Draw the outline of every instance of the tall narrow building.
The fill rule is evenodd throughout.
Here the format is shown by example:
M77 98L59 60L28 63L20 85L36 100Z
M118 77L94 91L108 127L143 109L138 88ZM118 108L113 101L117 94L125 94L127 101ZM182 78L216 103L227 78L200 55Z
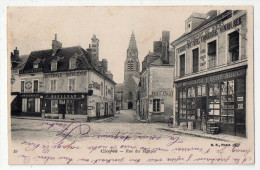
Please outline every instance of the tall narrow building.
M135 38L134 32L133 31L130 39L129 46L127 50L127 57L124 64L124 83L128 81L129 77L134 76L139 77L140 67L140 65L138 57L138 51Z

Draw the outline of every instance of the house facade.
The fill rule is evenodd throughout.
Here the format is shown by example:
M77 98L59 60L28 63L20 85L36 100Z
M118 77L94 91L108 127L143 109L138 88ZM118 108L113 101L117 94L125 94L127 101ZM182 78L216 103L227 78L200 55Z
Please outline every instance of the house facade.
M173 70L174 72L173 62L171 54L169 50L169 42L170 32L166 31L162 31L162 40L154 42L154 52L149 52L142 63L142 70L140 74L140 85L138 95L137 108L137 113L141 119L146 120L146 122L167 122L169 116L172 116L173 112Z
M175 55L174 88L175 93L174 114L174 122L175 126L190 126L187 128L209 131L209 128L213 123L219 131L217 132L241 136L246 136L246 123L247 111L246 107L247 91L248 86L247 82L248 74L247 70L248 58L247 48L247 11L238 10L234 11L229 10L223 11L214 10L204 14L193 13L185 22L185 34L180 37L171 43L173 47Z
M79 46L63 48L61 43L56 38L52 42L52 49L31 52L23 69L19 70L20 85L21 111L21 115L26 115L58 118L63 119L81 119L96 118L106 116L110 116L114 114L115 107L114 96L115 83L113 80L113 76L107 69L107 61L105 60L99 61L98 55L97 51L93 57L92 54L92 48L85 50ZM94 34L92 41L97 45L97 39Z

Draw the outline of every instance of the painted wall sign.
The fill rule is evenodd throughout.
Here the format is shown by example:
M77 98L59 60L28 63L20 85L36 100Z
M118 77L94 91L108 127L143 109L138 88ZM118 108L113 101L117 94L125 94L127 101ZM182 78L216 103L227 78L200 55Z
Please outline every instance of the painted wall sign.
M86 98L87 95L83 94L47 94L46 93L45 98L50 99L82 99Z
M180 53L188 49L201 43L202 42L206 42L207 40L212 38L216 36L220 33L222 33L231 29L239 25L241 25L242 21L241 22L241 17L240 17L224 25L222 23L215 25L208 29L202 32L197 34L191 41L189 40L186 42L188 43L178 48L177 49L177 53Z
M173 94L173 92L169 91L154 91L153 90L152 95L159 96L172 96Z
M33 98L40 98L44 97L40 94L36 93L34 94L21 94L21 97L26 98L30 97Z

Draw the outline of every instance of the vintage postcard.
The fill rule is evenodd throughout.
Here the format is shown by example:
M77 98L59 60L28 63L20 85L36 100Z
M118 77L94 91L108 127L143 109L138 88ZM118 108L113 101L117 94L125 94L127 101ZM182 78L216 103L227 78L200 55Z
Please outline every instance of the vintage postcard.
M19 7L11 6L7 9L8 95L8 136L8 156L9 164L107 164L251 164L255 163L254 119L253 42L253 19L254 15L252 6L210 6L124 7L93 7L82 6L68 7Z

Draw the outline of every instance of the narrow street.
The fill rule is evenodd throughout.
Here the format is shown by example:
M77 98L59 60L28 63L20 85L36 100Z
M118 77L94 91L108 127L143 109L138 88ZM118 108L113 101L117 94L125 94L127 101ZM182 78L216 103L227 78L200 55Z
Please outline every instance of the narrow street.
M120 110L120 111L119 115L115 116L115 118L114 119L110 119L104 122L122 123L140 123L137 119L136 115L136 111L134 110Z

